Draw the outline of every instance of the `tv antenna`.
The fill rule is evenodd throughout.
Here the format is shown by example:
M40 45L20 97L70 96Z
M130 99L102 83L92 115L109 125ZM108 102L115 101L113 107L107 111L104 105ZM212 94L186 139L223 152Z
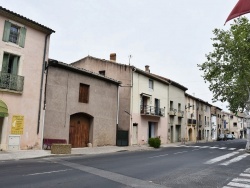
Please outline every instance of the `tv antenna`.
M132 57L132 55L127 56L129 57L129 67L130 65L130 60Z

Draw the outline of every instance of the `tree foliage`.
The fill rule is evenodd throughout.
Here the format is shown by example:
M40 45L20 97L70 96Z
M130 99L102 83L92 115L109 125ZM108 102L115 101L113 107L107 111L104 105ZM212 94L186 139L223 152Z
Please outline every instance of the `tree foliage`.
M203 77L205 81L209 83L209 88L213 93L213 101L219 101L223 102L227 101L229 104L229 110L235 112L244 110L249 93L248 92L248 88L250 88L250 24L248 19L244 17L234 19L234 23L230 25L230 29L226 31L222 29L213 29L214 38L212 38L214 51L206 55L206 61L202 64L198 64L199 69L203 72Z

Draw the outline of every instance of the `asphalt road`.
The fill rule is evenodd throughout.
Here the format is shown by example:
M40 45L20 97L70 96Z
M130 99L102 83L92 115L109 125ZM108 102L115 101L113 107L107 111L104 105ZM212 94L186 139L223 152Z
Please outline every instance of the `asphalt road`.
M45 158L14 161L0 161L0 187L33 187L71 187L89 187L97 188L102 187L113 188L137 187L148 188L152 187L193 188L218 188L222 187L226 188L231 186L238 187L250 187L250 155L243 150L246 144L246 140L234 140L232 141L224 141L201 143L196 144L176 147L169 147L146 151L131 152L120 152L102 155L84 155L61 157L55 157Z

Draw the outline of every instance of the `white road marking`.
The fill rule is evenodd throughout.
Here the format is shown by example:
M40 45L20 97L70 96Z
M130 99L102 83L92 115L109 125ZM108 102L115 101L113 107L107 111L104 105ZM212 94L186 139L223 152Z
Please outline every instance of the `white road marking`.
M233 152L225 155L223 155L219 157L217 157L206 162L204 163L207 164L212 164L223 160L235 155L239 153L240 152Z
M246 177L250 177L250 174L241 173L240 176Z
M238 162L239 161L250 155L250 154L245 154L241 155L232 159L221 164L219 165L223 165L226 166L232 163Z
M219 147L210 147L210 149L214 149Z
M240 149L237 151L244 151L246 149Z
M175 153L173 154L179 154L187 152L188 151L184 151Z
M53 171L38 173L36 173L24 175L22 176L32 176L37 175L48 174L55 173L68 171L73 169L65 169L63 170Z
M161 157L169 155L167 154L163 155L161 155L150 157L147 158L154 158Z
M249 182L250 184L250 179L242 178L235 178L231 181L236 182Z
M235 150L237 148L230 148L227 150Z
M231 182L227 184L230 186L232 186L242 188L249 188L250 186L249 184L246 184L238 183Z
M200 146L192 146L197 148L198 147L202 147Z
M198 149L194 149L191 151L195 151L200 150L200 148Z
M246 173L250 173L250 168L249 168L244 171Z
M202 148L208 148L210 146L201 146L203 147L199 147Z
M230 186L231 187L227 186L223 186L223 188L234 188Z
M219 148L219 149L223 150L227 148L228 147L223 147Z

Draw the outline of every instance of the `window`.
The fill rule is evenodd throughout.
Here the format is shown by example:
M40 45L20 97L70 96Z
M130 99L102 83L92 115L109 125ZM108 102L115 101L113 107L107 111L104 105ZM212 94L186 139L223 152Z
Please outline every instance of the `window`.
M149 88L153 89L153 80L149 79Z
M17 75L18 71L19 58L21 57L12 54L6 53L4 53L2 67L1 72L6 73Z
M23 91L24 76L18 76L19 61L20 57L16 55L4 52L2 63L2 65L0 75L0 88L18 91Z
M103 71L99 71L99 74L105 76L105 70L101 70Z
M82 103L88 103L89 101L89 85L84 84L80 83L79 94L79 102Z
M3 41L7 42L11 42L16 44L20 46L20 47L24 47L25 43L26 32L26 28L24 27L20 27L6 20L5 23L3 37Z
M233 125L235 127L237 127L237 122L234 122Z

